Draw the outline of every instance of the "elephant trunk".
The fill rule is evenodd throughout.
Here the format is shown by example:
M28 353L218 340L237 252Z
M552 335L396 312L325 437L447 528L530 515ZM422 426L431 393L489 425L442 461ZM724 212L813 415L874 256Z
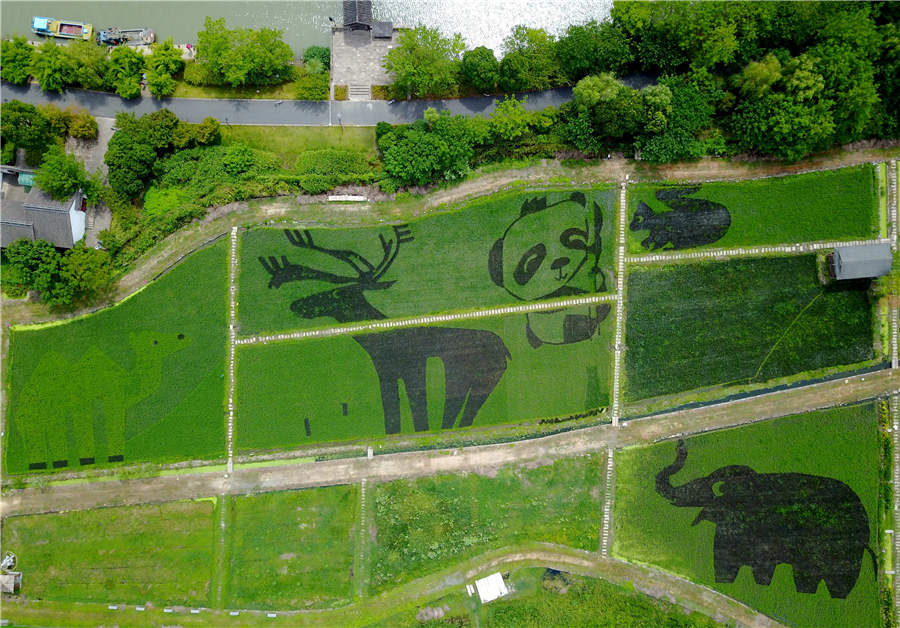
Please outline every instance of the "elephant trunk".
M659 494L675 506L705 506L711 503L715 497L713 491L711 478L701 478L676 488L671 483L671 476L677 473L683 468L687 455L687 451L683 440L679 440L676 450L676 457L674 462L660 471L656 476L656 489Z

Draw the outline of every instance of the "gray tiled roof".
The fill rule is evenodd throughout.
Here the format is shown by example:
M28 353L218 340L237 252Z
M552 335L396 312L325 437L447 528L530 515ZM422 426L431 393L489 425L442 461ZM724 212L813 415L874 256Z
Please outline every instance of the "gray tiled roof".
M373 22L372 15L372 4L371 0L343 0L344 26L362 25L371 27Z
M34 186L24 201L4 200L0 208L0 246L6 247L18 238L43 239L60 248L72 248L74 244L71 221L68 210L74 200L71 198L63 202L54 200Z
M27 195L23 205L29 208L44 209L62 211L67 211L71 204L71 196L69 199L62 201L55 200L37 186L33 186Z
M836 247L834 257L835 277L840 280L845 279L870 278L886 275L890 272L892 263L892 256L889 243L879 244L848 246Z

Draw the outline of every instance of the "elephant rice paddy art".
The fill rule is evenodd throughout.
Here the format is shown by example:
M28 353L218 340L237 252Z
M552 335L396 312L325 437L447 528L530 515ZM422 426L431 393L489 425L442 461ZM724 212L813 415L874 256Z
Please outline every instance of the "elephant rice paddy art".
M748 466L726 466L679 486L672 486L671 478L683 468L688 453L684 441L680 440L677 445L675 462L656 474L656 492L677 507L701 507L692 525L708 520L716 526L713 553L716 583L733 583L742 565L751 567L755 582L760 585L770 585L776 565L783 563L792 565L796 592L814 594L823 579L832 598L845 599L857 582L864 553L868 551L877 572L876 556L869 546L870 529L867 514L857 494L844 483L832 478L796 473L758 473Z

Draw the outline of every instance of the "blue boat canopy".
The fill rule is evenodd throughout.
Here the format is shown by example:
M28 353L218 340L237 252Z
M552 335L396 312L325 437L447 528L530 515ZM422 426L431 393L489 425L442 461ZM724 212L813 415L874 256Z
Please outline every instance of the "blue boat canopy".
M39 30L49 30L49 23L50 19L43 17L34 17L33 22L33 28Z

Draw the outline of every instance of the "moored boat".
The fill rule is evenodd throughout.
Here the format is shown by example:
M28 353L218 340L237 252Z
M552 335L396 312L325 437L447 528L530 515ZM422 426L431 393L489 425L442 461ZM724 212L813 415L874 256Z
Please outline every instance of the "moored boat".
M71 39L82 39L88 41L92 40L93 32L93 25L71 20L62 20L44 17L34 17L32 24L32 31L39 35Z
M123 29L112 27L98 31L96 39L98 44L110 46L125 45L136 46L152 44L155 40L155 34L151 29L144 28Z

